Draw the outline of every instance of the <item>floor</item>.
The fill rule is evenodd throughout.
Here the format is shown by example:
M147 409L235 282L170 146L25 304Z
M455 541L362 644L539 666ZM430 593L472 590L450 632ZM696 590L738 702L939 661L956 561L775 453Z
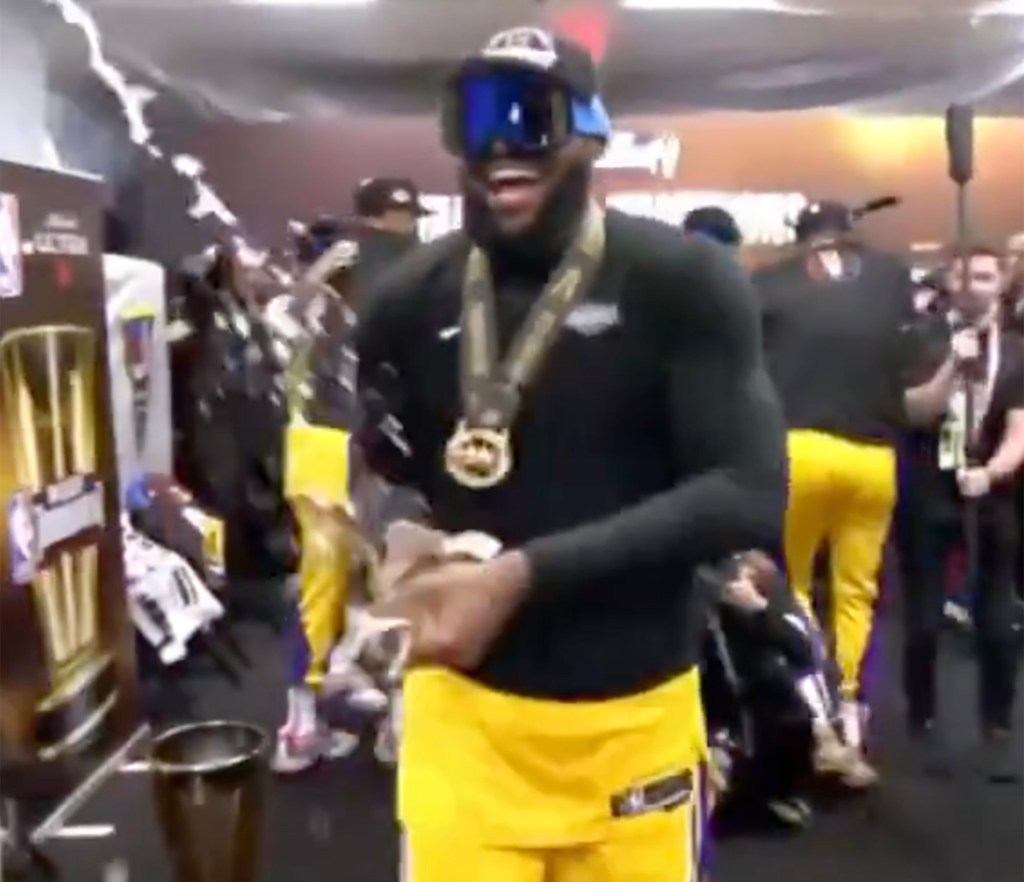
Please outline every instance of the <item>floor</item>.
M972 669L964 650L950 648L943 677L950 700L949 725L962 754L963 771L953 781L938 783L917 776L900 732L892 664L876 716L886 784L869 798L818 812L811 830L797 837L762 836L731 839L717 847L715 882L886 882L1017 882L1024 874L1024 803L1021 786L989 786L970 773ZM312 775L271 784L264 842L265 882L289 882L296 879L331 882L392 882L398 878L396 838L392 812L392 780L365 751ZM114 825L117 833L106 838L56 841L48 849L70 882L170 882L150 806L147 777L124 773L116 777L73 821L80 825ZM255 664L241 689L203 679L198 692L198 712L206 717L243 718L273 729L280 718L283 689L279 651L272 633L256 626L244 628L241 636Z

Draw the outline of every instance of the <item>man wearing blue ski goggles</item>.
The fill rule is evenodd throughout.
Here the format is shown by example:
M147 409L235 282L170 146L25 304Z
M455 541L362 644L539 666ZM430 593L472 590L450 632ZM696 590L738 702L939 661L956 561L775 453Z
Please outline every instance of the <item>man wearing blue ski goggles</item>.
M594 163L609 135L609 121L597 93L595 64L584 49L532 27L502 32L458 68L444 93L444 144L457 157L464 198L464 226L394 266L359 321L357 386L367 408L387 385L389 418L402 427L402 445L380 432L361 432L360 447L369 469L386 480L422 492L436 534L390 545L392 572L402 573L388 599L368 614L406 625L408 669L403 680L398 812L404 835L403 878L417 882L673 882L700 878L707 813L706 738L699 679L702 607L692 587L693 566L733 552L780 543L786 487L785 440L782 417L761 360L757 303L745 272L727 251L657 221L599 207L590 185Z
M445 149L463 161L462 176L466 199L466 218L469 229L504 238L526 236L533 243L574 227L567 220L578 217L588 196L592 164L612 133L609 118L599 95L595 63L582 47L533 28L520 28L500 34L481 51L465 60L451 77L444 94L442 126Z

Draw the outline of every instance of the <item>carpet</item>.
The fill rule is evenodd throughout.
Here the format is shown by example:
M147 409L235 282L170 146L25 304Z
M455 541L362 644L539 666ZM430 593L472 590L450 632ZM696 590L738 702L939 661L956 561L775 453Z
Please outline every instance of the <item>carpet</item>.
M1024 873L1024 792L1021 785L988 785L972 772L974 668L965 651L951 647L945 656L942 679L950 735L958 754L959 775L947 782L934 782L916 774L912 755L901 731L896 667L892 658L885 657L874 726L884 783L877 793L817 811L810 830L797 835L733 837L717 845L715 882L886 882L1018 882ZM397 832L393 817L393 776L377 766L368 744L348 759L297 778L270 783L263 851L265 863L264 882L390 882L399 878ZM89 840L58 840L47 847L69 882L171 882L150 803L148 778L123 773L114 778L72 821L79 825L114 825L115 835ZM240 637L255 664L239 689L202 673L191 681L198 716L249 720L274 731L283 711L283 655L271 631L245 625Z

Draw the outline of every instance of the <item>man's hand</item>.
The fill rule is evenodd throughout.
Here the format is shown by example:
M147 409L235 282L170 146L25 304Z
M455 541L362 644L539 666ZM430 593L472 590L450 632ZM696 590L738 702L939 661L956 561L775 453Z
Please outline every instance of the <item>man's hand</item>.
M436 664L469 671L478 665L522 601L529 586L529 569L525 555L512 551L485 562L459 560L444 562L413 575L396 586L394 597L371 608L370 614L404 619L409 622L411 644L408 665Z
M960 491L963 496L969 498L977 498L986 496L991 490L992 481L989 472L984 468L969 468L960 470L957 474L957 479Z
M951 351L955 362L959 365L976 361L981 357L980 341L976 330L972 328L967 328L954 333L951 339Z
M739 577L729 581L723 588L722 601L729 605L750 612L755 612L765 609L768 605L767 601L757 588L751 575L742 573Z

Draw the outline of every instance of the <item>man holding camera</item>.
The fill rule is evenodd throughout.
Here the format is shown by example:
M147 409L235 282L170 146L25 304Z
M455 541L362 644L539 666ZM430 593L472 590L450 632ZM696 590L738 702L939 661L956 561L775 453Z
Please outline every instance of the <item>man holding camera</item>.
M922 747L926 771L943 772L947 766L937 721L936 671L949 552L963 542L969 555L968 589L974 596L979 672L979 716L983 736L985 773L993 781L1015 780L1017 772L1010 734L1018 671L1013 629L1013 577L1016 542L1013 488L1024 458L1024 341L1005 330L1000 319L999 298L1005 282L1001 255L987 248L972 248L967 258L957 257L949 273L950 310L934 318L925 333L939 366L928 381L908 392L908 411L920 429L912 434L908 446L906 491L910 516L905 519L902 554L905 609L904 682L911 735Z

